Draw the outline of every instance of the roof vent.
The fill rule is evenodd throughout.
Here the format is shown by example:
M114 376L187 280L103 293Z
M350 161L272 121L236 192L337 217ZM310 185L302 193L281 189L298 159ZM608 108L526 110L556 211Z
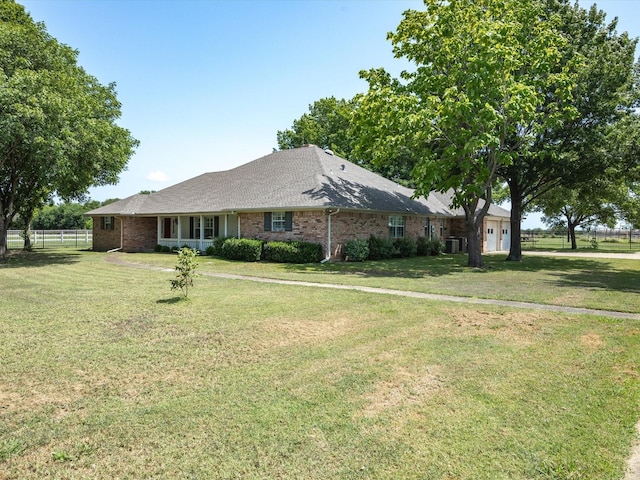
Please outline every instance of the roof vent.
M345 164L341 164L340 167L341 170L344 171L346 167L345 168Z
M324 150L325 152L326 153L333 156L334 154L335 153L331 150L327 148L327 149Z

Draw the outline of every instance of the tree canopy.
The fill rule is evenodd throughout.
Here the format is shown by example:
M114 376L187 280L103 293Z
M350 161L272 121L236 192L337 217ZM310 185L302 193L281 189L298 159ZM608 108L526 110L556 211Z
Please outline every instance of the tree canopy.
M555 29L567 39L560 51L558 62L549 72L553 73L569 67L575 74L575 82L571 97L559 97L553 81L543 86L544 102L539 109L540 115L533 119L535 124L525 126L534 132L530 142L522 143L519 138L508 139L507 147L514 152L511 162L500 167L498 173L509 185L511 204L511 247L508 260L520 260L522 256L520 238L521 219L524 213L535 208L536 203L544 204L544 209L548 212L550 197L557 197L557 192L549 196L547 192L559 186L565 187L558 192L581 190L585 192L593 191L589 186L598 176L600 184L608 183L604 176L615 176L622 166L620 162L622 157L603 147L607 140L623 123L637 121L632 111L638 100L637 87L633 76L636 40L630 39L626 33L618 34L616 30L617 20L607 23L605 14L594 6L587 10L566 0L542 1L544 16L558 18ZM559 105L572 109L575 115L555 124L546 122L545 113L550 109L556 111Z
M432 190L453 191L454 206L463 207L469 250L469 266L482 266L480 230L492 197L491 190L499 168L513 163L513 140L523 145L531 142L540 125L557 126L574 114L570 101L574 80L570 66L557 68L566 40L557 30L557 16L546 16L540 2L507 0L470 2L462 0L425 0L426 11L408 10L396 31L388 34L396 57L404 57L416 66L412 71L403 71L399 79L394 79L381 68L360 73L369 83L369 92L361 98L356 123L360 124L357 142L376 154L374 161L382 163L403 156L413 162L412 177L419 195L427 195ZM541 112L545 100L544 93L552 87L560 101Z
M0 4L0 135L0 258L6 258L6 233L12 220L19 212L25 215L42 205L54 194L64 199L79 198L92 186L115 183L138 144L129 131L117 125L121 112L114 82L104 86L77 64L77 51L59 42L48 34L44 24L34 22L22 6L11 0L3 0Z
M309 106L309 113L305 113L299 119L294 120L291 128L277 132L278 145L281 150L300 147L306 144L313 144L326 149L331 149L337 155L350 160L353 147L350 135L350 128L354 107L354 100L337 99L333 97L318 100Z

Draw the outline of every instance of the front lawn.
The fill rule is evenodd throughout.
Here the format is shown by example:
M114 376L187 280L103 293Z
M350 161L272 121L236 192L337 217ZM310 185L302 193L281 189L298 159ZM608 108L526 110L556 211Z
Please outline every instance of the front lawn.
M60 250L18 255L0 267L0 329L0 478L79 478L406 479L621 479L635 434L634 425L640 417L640 324L636 321L484 306L469 306L358 292L199 277L186 302L169 289L173 273L132 268L106 261L106 254ZM625 288L606 272L602 279L588 277L586 264L568 271L569 277L543 274L541 263L527 273L526 263L509 272L491 264L487 272L465 271L455 257L436 260L422 271L418 260L374 264L307 266L300 267L234 263L201 258L201 269L317 280L380 284L390 289L431 283L431 274L443 283L454 278L463 287L478 277L485 285L497 278L543 278L576 295L598 283L624 301L633 302L639 287ZM175 265L175 255L125 256L141 263ZM637 278L637 265L628 268L614 262L607 268ZM560 272L560 263L549 262Z
M471 269L466 267L467 255L448 255L356 263L341 262L322 264L293 265L262 262L252 263L231 261L205 256L199 258L201 272L206 271L325 283L356 285L471 297L519 301L627 312L640 313L640 260L526 256L522 262L506 262L504 253L484 256L487 269ZM175 262L175 255L159 254L122 255L126 261L166 266L170 269Z

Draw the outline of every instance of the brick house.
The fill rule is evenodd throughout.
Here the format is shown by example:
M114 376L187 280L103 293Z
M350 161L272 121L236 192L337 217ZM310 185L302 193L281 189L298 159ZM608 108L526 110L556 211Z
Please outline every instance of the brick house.
M450 207L450 197L433 192L426 198L411 198L414 191L314 146L278 151L228 171L207 173L151 194L137 194L88 212L93 219L93 248L97 251L121 250L127 252L152 251L156 245L183 246L204 250L218 237L243 237L270 240L302 240L322 244L327 257L339 256L343 244L352 239L366 239L372 236L449 238L464 237L463 213ZM491 204L483 230L483 251L508 250L509 211ZM459 244L450 243L452 249Z

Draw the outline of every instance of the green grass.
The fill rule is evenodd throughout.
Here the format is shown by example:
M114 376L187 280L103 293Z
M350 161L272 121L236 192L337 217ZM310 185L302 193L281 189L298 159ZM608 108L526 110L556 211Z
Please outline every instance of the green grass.
M467 255L445 255L437 257L419 257L376 262L293 265L266 263L248 263L227 261L210 257L200 257L200 271L250 275L281 279L375 287L430 293L531 302L555 305L640 313L640 260L551 257L526 256L524 262L504 262L505 254L485 255L486 269L470 269L466 267ZM175 255L159 254L126 255L126 261L165 266L170 269L175 261Z
M126 478L501 479L621 479L634 436L634 425L640 417L640 324L636 321L484 306L480 307L357 292L198 277L187 301L170 291L171 273L132 268L107 262L104 254L62 250L17 255L0 267L0 329L0 478ZM201 269L319 280L378 281L391 288L427 282L431 271L439 280L482 278L485 285L506 273L498 267L476 274L450 264L399 262L372 264L286 267L263 264L238 264L201 258ZM175 255L134 255L125 258L147 263L175 265ZM626 291L608 278L601 282L622 299L633 300L638 291ZM606 269L637 276L637 266L608 265ZM523 295L531 286L512 285L513 296L520 287ZM538 279L545 264L540 262L532 272Z
M578 250L586 250L596 252L631 253L640 251L640 243L636 235L630 243L629 238L620 237L616 238L610 236L606 237L601 233L599 233L595 247L592 242L592 238L581 235L576 236L576 245ZM537 234L533 236L527 235L528 240L522 243L523 250L547 250L576 251L571 249L571 242L567 240L566 235L541 235Z

